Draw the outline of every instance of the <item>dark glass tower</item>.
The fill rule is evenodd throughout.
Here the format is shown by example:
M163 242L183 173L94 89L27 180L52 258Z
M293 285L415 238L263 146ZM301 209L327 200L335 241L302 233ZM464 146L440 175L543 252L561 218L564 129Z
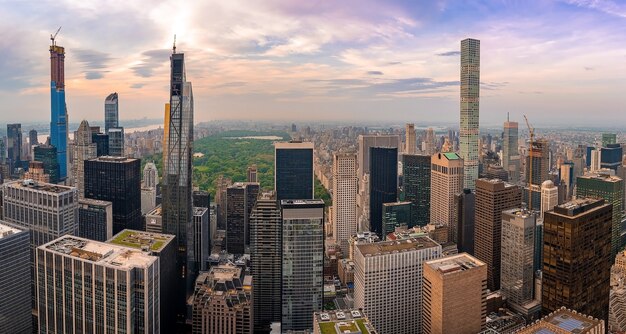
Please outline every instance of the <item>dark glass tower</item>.
M601 160L600 167L603 168L613 169L613 170L617 171L618 167L621 166L622 162L623 154L622 156L623 150L621 144L610 143L603 147L602 147L600 152Z
M108 156L109 154L109 135L106 134L93 132L92 135L92 142L96 144L96 154L98 157L103 156Z
M192 274L197 271L187 264L194 261L189 256L189 250L193 249L192 210L192 162L193 128L193 103L192 84L186 80L184 54L176 52L175 46L171 56L170 101L166 108L164 130L163 174L162 181L162 220L164 233L175 235L178 243L177 248L178 284L171 287L176 290L176 310L179 322L184 322L186 312L185 307L186 298L190 295L195 278Z
M466 252L473 256L474 254L474 244L475 222L475 194L469 189L464 189L462 193L456 194L454 198L455 204L457 228L457 238L456 242L459 253Z
M30 146L39 145L38 137L38 133L35 129L31 129L29 132L29 144L32 145Z
M51 69L51 112L50 135L50 144L57 148L57 159L59 166L59 179L64 180L67 176L68 159L67 152L68 124L68 117L65 99L64 70L64 48L55 44L54 39L49 51L50 51Z
M397 166L398 152L398 148L370 147L370 180L369 184L370 200L370 230L381 236L383 231L382 224L382 217L383 203L397 202Z
M431 181L431 156L427 155L406 154L402 155L403 179L403 200L411 202L411 223L409 227L413 227L414 225L425 226L430 222L430 203Z
M111 128L115 128L119 126L118 101L118 93L113 93L108 95L105 101L105 132L107 135Z
M42 162L44 166L44 172L50 176L50 183L59 183L59 164L57 160L58 156L56 147L46 144L42 145L34 146L34 160Z
M313 169L313 143L307 142L290 142L286 143L275 143L275 190L279 201L283 199L312 199L314 194L314 189L313 180L314 176Z
M22 145L22 135L21 124L7 124L7 156L11 174L15 174L15 169L21 167Z
M131 158L109 157L101 157L94 159L86 160L84 165L85 189L85 198L93 199L112 202L113 206L113 235L126 228L138 230L143 230L143 226L141 218L141 196L140 192L141 186L140 160Z
M245 186L240 183L235 183L235 184L227 188L227 199L226 222L226 250L232 254L241 255L245 253L245 231L246 201Z

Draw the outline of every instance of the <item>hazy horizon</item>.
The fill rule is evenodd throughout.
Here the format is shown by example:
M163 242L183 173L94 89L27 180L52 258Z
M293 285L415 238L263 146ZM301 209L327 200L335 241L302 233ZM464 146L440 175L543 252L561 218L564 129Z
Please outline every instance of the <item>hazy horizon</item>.
M191 3L181 6L172 1L102 2L98 1L69 1L34 3L9 0L0 14L0 29L11 32L0 39L4 53L0 68L0 95L5 111L0 114L0 122L49 121L50 106L49 85L49 35L62 25L56 44L65 47L66 97L70 122L103 120L104 99L110 92L119 92L121 119L163 118L163 104L168 101L169 61L174 33L177 37L177 50L186 54L187 79L193 83L196 123L219 119L264 120L268 121L411 122L418 124L456 123L459 117L459 60L460 40L469 37L481 40L481 126L501 125L509 111L511 120L522 122L525 113L535 126L615 126L626 121L626 97L622 91L626 84L626 5L613 1L576 0L527 2L476 1L468 2L438 1L353 1L304 3L280 0L251 3L242 1Z

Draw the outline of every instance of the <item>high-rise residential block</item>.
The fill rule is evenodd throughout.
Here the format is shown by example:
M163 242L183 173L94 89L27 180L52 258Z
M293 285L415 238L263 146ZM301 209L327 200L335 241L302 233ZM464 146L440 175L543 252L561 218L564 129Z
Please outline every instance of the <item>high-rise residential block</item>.
M246 182L245 184L246 198L245 209L246 207L245 226L245 246L248 247L250 246L250 219L251 213L255 205L257 200L260 193L260 183Z
M163 232L175 235L178 245L177 265L179 278L179 282L170 287L176 291L176 312L181 319L185 314L186 299L191 295L194 278L188 262L189 257L188 253L193 249L191 227L193 214L192 199L192 171L194 103L193 99L192 84L186 80L184 53L176 53L175 46L170 59L170 99L165 109L162 190L162 212Z
M475 193L469 189L465 189L460 193L454 196L456 220L456 240L451 240L456 242L458 250L461 253L465 252L471 255L474 255L475 219Z
M576 193L579 198L603 198L607 203L611 203L613 208L611 230L611 253L613 257L617 254L620 248L620 241L622 214L624 207L624 181L619 177L615 176L612 170L602 169L595 172L585 174L577 178L576 187Z
M313 316L314 325L313 328L313 334L342 334L346 333L355 334L376 334L378 333L372 325L368 318L364 315L362 311L354 309L335 310L315 312Z
M324 202L320 200L281 200L282 216L282 272L281 276L282 312L281 328L283 331L312 329L312 313L322 310L323 300L323 270L324 248Z
M51 96L51 111L50 134L50 144L56 148L57 152L57 161L59 165L59 172L58 176L60 180L65 180L68 174L68 164L69 164L67 152L68 130L68 119L67 108L65 98L64 69L64 64L65 52L63 47L56 45L54 40L49 49L50 53L51 69L51 82L50 86Z
M226 249L229 253L241 255L245 253L246 207L246 188L244 183L236 183L227 189L226 230Z
M403 200L411 202L411 222L409 227L418 226L426 226L430 221L431 189L431 155L405 154L401 156L403 176L402 188Z
M175 290L171 289L171 285L175 283L177 278L176 255L177 252L176 247L175 236L167 234L146 232L126 229L117 234L106 242L106 243L130 248L141 251L146 255L159 257L158 262L159 279L155 280L154 284L158 284L160 292L158 301L160 312L160 330L164 333L171 333L176 331L176 314L173 309L176 299Z
M154 162L149 162L144 166L143 175L143 186L149 188L156 188L156 187L159 183L158 169L157 168Z
M310 142L280 142L275 144L275 181L274 188L276 192L278 200L289 199L313 199L314 193L313 151L314 149L314 144Z
M281 294L281 285L282 225L281 210L274 193L262 193L251 213L250 224L250 251L252 266L251 271L254 278L254 294L253 298L254 314L254 331L260 333L269 333L271 323L280 322L282 317Z
M113 203L113 234L119 233L122 230L128 228L138 230L143 230L141 215L141 187L140 160L132 158L104 156L85 161L85 198L107 201Z
M0 262L1 269L0 272L0 315L0 333L15 333L26 334L32 332L31 325L31 296L30 265L30 241L28 229L22 228L18 228L1 221L0 222Z
M486 263L488 267L488 273L487 286L492 291L500 290L501 257L502 212L509 209L521 207L521 189L517 186L509 184L497 179L478 179L476 183L475 224L475 257Z
M39 333L60 333L85 332L102 333L106 331L132 333L161 333L160 320L159 258L134 249L72 236L64 236L38 247L36 251L36 270L38 317Z
M257 166L255 163L247 168L247 182L259 182L258 177L258 171Z
M44 169L45 173L49 175L49 182L54 184L59 182L59 175L60 175L57 151L56 147L46 144L34 146L34 160L42 162Z
M141 190L141 214L144 215L153 210L156 206L157 194L156 196L157 190L156 188L150 188L142 187Z
M348 239L357 232L357 205L356 201L357 193L356 155L352 153L336 153L333 158L332 176L333 188L332 202L333 204L332 218L333 226L333 235L336 241L344 251L348 249Z
M531 191L524 191L524 201L529 204L529 209L536 209L540 207L541 195L541 186L543 182L549 179L549 146L547 140L539 139L533 142L532 147L532 151L529 150L528 156L526 158L525 170L526 184ZM532 174L530 168L531 164L532 166ZM530 193L530 199L528 197Z
M119 125L119 112L118 93L112 93L107 96L105 100L104 110L105 116L104 114L105 124L105 134L108 134L111 128L117 128Z
M109 239L113 236L113 210L111 202L92 199L87 198L79 199L78 222L78 232L77 236L88 239L103 242Z
M518 122L511 122L507 120L504 124L504 133L502 151L502 165L504 169L508 174L508 178L511 183L515 183L519 181L521 166L520 156L518 148L519 144L518 139Z
M369 214L370 230L382 236L383 230L382 222L383 218L383 204L397 201L398 159L398 148L376 147L370 147L370 156L369 201Z
M455 230L455 224L456 220L454 214L455 210L454 195L463 192L463 180L464 166L463 159L456 153L448 152L450 153L440 153L434 154L431 158L431 191L430 222L442 224L448 227L450 231ZM456 235L456 233L450 233L449 234Z
M560 184L564 186L565 190L565 194L563 194L564 201L568 201L572 198L575 181L574 172L574 163L571 161L567 161L562 163L559 169L559 176Z
M475 181L478 177L479 139L479 102L480 80L480 41L475 39L468 38L461 41L461 65L460 75L461 79L460 98L460 122L459 143L460 155L464 163L464 188L475 189Z
M408 226L410 222L411 218L411 202L405 201L398 201L400 202L383 203L382 212L382 236L384 240L386 240L386 236L390 233L394 232L397 227L404 226Z
M245 275L245 270L231 263L227 263L212 267L209 272L205 272L199 275L195 283L192 312L192 334L212 334L216 333L229 334L253 334L253 286L252 282L253 276Z
M374 327L381 333L409 334L419 333L422 325L422 313L423 265L425 261L436 259L442 256L441 246L428 237L417 237L403 240L356 244L354 258L355 269L354 278L354 307L363 311L369 318Z
M96 144L92 143L92 135L91 130L87 121L83 120L75 134L72 170L73 185L78 189L79 197L84 198L84 161L91 159L96 158L97 154L97 149Z
M405 144L405 148L404 153L409 154L413 154L417 153L417 143L416 138L415 125L412 123L407 123L405 126L405 137L406 135Z
M114 128L110 128L108 132L109 142L108 147L110 156L122 157L125 156L124 128L122 127L118 127Z
M423 318L422 333L427 334L444 334L448 333L465 334L472 334L477 333L484 329L487 312L486 298L487 294L487 265L479 260L465 253L424 262L423 268L423 286L422 290L423 300L422 314Z
M11 175L16 174L15 170L22 167L22 135L21 124L7 124L7 143L6 141L7 159Z
M612 204L602 199L582 198L556 206L552 211L545 212L543 234L542 307L545 315L564 306L606 321L608 320L610 280L610 272L612 263L611 246Z
M534 300L534 283L535 285L534 268L535 233L536 221L536 214L523 209L516 209L507 210L502 212L501 256L501 291L509 306L516 311L526 315L539 310L540 306L538 302L532 304Z
M422 144L422 151L423 151L425 155L429 155L430 156L436 153L437 149L436 139L434 129L432 128L428 128L425 134L425 138Z
M29 144L30 146L34 146L39 145L38 134L37 130L33 129L32 128L29 132Z

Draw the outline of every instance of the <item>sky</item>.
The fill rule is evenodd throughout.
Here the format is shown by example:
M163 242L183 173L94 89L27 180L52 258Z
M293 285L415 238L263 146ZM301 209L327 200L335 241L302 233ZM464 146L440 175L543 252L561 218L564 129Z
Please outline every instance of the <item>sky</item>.
M120 119L163 118L163 106L169 99L169 58L175 34L177 52L185 52L187 79L193 83L196 122L223 119L302 121L414 122L418 125L459 121L460 40L470 37L481 40L480 125L502 124L508 111L512 120L523 122L524 113L534 125L626 125L626 1L601 0L501 0L497 1L381 0L304 1L288 0L169 1L147 0L14 1L0 0L0 122L50 121L49 54L50 34L62 25L56 43L65 47L66 97L70 122L103 120L105 96L114 91L119 93Z

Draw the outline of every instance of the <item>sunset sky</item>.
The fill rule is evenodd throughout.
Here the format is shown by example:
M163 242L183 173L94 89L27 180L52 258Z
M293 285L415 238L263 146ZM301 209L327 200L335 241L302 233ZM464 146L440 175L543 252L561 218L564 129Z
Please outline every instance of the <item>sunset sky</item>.
M103 120L104 99L111 91L120 93L120 119L163 118L163 104L168 101L169 59L174 33L177 37L177 51L186 53L187 79L193 83L196 121L224 119L379 121L415 122L419 125L459 121L459 40L469 37L481 40L481 125L501 124L509 111L513 120L521 121L526 113L536 126L561 124L584 125L626 125L626 4L622 1L583 0L547 1L381 1L359 0L325 1L268 0L186 1L110 0L0 1L0 99L2 107L0 122L50 121L48 37L62 25L56 44L66 47L66 94L70 122Z

